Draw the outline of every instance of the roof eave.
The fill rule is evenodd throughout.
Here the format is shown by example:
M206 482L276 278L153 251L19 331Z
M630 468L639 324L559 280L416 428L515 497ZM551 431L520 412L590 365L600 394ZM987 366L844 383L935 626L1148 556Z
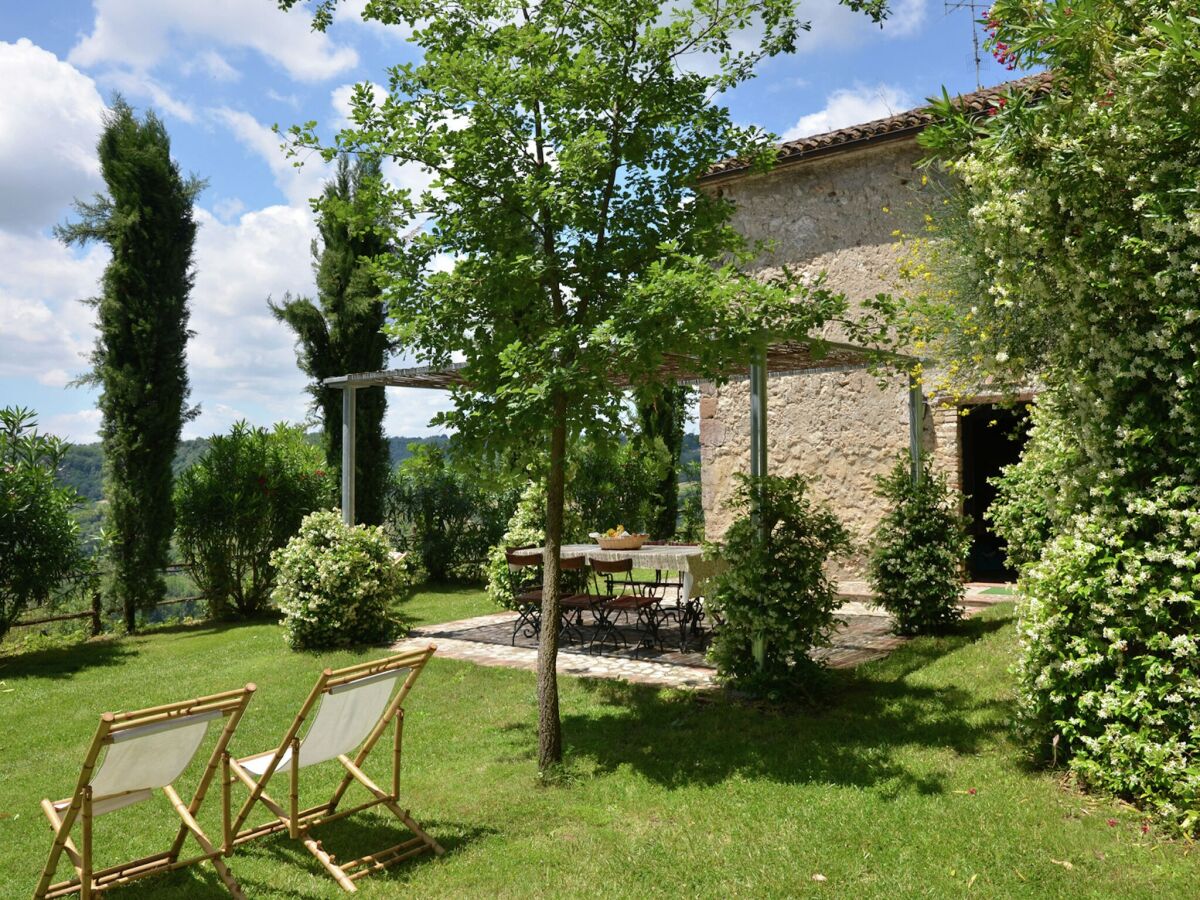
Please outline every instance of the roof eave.
M929 124L921 124L878 134L868 135L847 141L815 148L811 150L787 156L781 156L767 172L756 173L751 165L746 164L703 175L697 180L697 185L707 187L758 174L769 174L829 156L845 154L856 150L901 140L913 138L927 128Z

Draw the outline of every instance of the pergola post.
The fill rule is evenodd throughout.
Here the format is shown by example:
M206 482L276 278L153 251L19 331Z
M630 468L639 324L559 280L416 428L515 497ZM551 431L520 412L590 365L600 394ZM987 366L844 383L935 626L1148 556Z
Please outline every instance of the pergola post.
M356 454L356 388L347 384L343 389L342 406L342 453L341 500L343 521L348 525L355 524L355 476Z
M922 451L921 444L924 415L924 400L920 382L915 375L909 374L909 412L910 472L911 482L915 486L920 484L922 470Z
M755 348L752 356L749 375L750 409L750 476L757 482L754 490L758 490L757 480L767 475L768 468L767 463L767 377L766 344ZM765 667L766 639L763 633L753 635L751 647L756 664L760 671ZM766 540L766 524L759 512L758 505L759 499L755 496L752 500L751 516L762 532L761 539Z
M765 357L765 348L756 348L752 356L749 379L750 383L750 474L752 478L759 478L767 474L767 369Z

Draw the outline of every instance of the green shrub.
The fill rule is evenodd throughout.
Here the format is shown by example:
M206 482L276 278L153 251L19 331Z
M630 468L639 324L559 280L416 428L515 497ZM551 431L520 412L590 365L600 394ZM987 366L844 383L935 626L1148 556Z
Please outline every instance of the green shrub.
M302 428L279 425L271 432L239 421L228 435L214 436L202 457L178 477L175 490L177 543L214 617L255 615L264 611L275 579L269 558L297 531L304 516L335 501L333 480L325 475L320 449L306 441Z
M516 505L517 493L498 473L490 471L465 472L455 469L440 446L412 444L409 449L412 455L397 468L388 500L387 522L398 546L419 561L427 576L434 581L479 579L491 549L501 538Z
M346 526L336 509L314 512L304 519L298 534L270 557L278 572L272 598L283 614L285 640L292 649L316 649L388 641L399 630L393 607L410 596L413 581L404 560L393 559L391 545L381 526Z
M68 446L56 437L37 433L34 413L24 408L7 407L0 410L0 638L4 635L28 606L46 602L63 578L84 563L78 540L78 526L72 514L79 498L75 491L58 483L55 474Z
M876 494L888 503L889 509L873 533L867 574L877 602L894 616L899 634L931 634L949 627L961 618L964 593L962 571L970 540L960 508L961 497L950 489L944 474L934 472L928 459L923 460L920 479L914 484L911 475L911 459L904 454L886 476L878 477Z
M669 467L670 460L662 441L600 439L585 436L574 447L570 455L567 482L568 501L584 527L584 534L574 536L581 539L590 531L603 531L621 524L630 532L647 533L659 504L660 484ZM673 534L653 534L658 539L670 539Z
M769 476L756 480L741 475L730 504L739 514L726 533L722 555L729 568L714 579L709 605L723 623L715 632L710 654L722 680L754 693L804 691L821 667L808 655L811 648L827 645L836 625L835 612L838 605L835 586L825 572L830 558L845 555L850 549L849 533L830 510L812 501L808 495L809 481L801 476ZM760 636L765 639L761 670L755 658L754 644ZM758 521L751 515L752 507L757 509Z

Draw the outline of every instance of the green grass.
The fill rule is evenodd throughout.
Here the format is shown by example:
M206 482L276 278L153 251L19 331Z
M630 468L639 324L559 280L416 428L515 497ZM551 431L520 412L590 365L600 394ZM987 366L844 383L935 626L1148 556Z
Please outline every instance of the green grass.
M403 611L405 619L414 625L453 621L504 611L488 598L478 586L450 584L446 585L427 585L417 591L411 600L404 604Z
M833 676L834 693L826 709L804 713L761 709L724 700L617 683L561 678L563 729L569 763L555 784L539 785L534 767L535 709L532 673L434 659L410 699L406 721L404 804L450 851L442 861L423 857L361 882L364 897L431 896L834 897L1196 897L1200 863L1189 846L1140 829L1139 814L1063 787L1056 777L1028 769L1010 738L1013 635L1007 603L968 623L957 637L913 641L884 661ZM0 897L28 895L51 840L36 802L68 792L100 711L157 703L255 681L260 689L233 744L236 753L258 752L277 741L319 669L378 654L372 651L304 655L287 652L275 624L168 629L146 636L0 659L0 868ZM229 863L251 898L337 897L341 892L306 852L281 835L240 848ZM143 804L98 820L100 862L158 851L173 834L172 814L161 804ZM399 839L385 820L369 814L334 824L320 834L328 848L344 857L380 848ZM224 893L208 867L140 881L130 897L221 897ZM457 618L489 608L468 590L424 593L410 610L422 620ZM323 765L303 772L302 798L316 798L337 776ZM204 821L215 835L217 806L210 803ZM385 753L372 770L384 778Z

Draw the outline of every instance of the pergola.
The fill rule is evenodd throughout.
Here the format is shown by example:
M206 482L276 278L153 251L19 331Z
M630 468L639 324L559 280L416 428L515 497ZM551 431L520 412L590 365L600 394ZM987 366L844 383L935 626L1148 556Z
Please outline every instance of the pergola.
M811 339L766 342L748 354L751 360L746 375L734 369L720 374L729 379L748 377L750 389L750 475L759 476L767 474L767 377L774 376L844 372L865 369L882 356L907 368L917 360L894 353L884 353L845 343L815 338ZM325 379L324 385L343 390L342 475L341 490L343 519L348 525L355 522L355 491L356 391L360 388L379 386L447 390L466 382L462 363L443 368L419 367L346 374ZM909 438L913 480L919 476L921 454L920 438L924 409L920 386L910 374L909 393ZM688 356L667 353L660 368L660 374L678 383L697 384L712 380L700 374L696 360ZM614 386L629 387L629 383L614 374Z

